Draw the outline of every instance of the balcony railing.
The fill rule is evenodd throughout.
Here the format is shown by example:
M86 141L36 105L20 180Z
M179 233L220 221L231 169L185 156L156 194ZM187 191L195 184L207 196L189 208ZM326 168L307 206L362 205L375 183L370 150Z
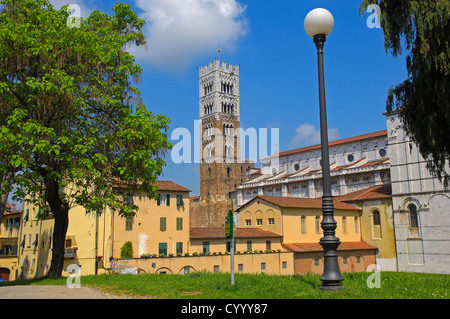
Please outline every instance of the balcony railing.
M64 254L64 258L71 259L76 258L77 256L77 248L65 248Z

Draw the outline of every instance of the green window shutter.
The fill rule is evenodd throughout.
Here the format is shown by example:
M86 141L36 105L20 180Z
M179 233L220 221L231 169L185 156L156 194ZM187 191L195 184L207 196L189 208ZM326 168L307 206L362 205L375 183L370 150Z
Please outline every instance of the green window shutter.
M182 254L183 252L183 243L181 242L177 242L176 245L176 253L178 254Z
M183 204L183 195L177 195L177 206L182 206Z
M159 243L159 254L164 254L162 255L167 256L167 243Z
M170 206L170 196L168 193L166 196L166 206Z
M161 217L160 220L160 231L166 231L166 219L165 217Z
M27 209L26 212L24 219L24 221L28 221L29 211L29 209Z
M203 253L209 253L209 242L203 242Z
M39 206L38 212L35 217L35 219L39 219L41 213L41 209Z
M252 251L252 241L247 241L247 249L248 251Z
M160 206L161 202L161 195L159 194L157 194L157 206Z
M25 245L26 235L23 235L23 239L20 245L21 248L22 246L22 249Z
M183 220L182 218L177 218L176 223L176 229L178 230L182 230L182 226L183 228L182 224Z

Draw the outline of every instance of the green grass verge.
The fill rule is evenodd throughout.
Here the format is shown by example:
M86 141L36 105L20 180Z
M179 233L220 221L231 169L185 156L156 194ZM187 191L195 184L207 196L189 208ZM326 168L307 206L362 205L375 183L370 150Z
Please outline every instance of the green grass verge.
M345 289L335 292L320 291L321 280L319 275L289 276L282 276L239 274L235 274L235 285L231 286L229 274L198 273L186 276L182 275L149 274L143 275L108 275L86 276L80 278L81 285L99 288L104 291L112 293L130 295L136 297L145 297L169 299L326 299L330 298L361 299L450 299L450 275L411 273L384 272L378 273L380 277L380 288L369 288L366 281L372 273L351 273L343 274ZM21 280L0 284L0 286L11 285L62 285L68 283L64 277L57 279Z

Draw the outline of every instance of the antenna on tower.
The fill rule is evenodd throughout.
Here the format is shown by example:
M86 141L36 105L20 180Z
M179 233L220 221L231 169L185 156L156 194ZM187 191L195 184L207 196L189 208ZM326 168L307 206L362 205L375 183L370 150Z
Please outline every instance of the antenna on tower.
M222 49L220 45L220 41L218 41L218 58L220 61L220 56Z

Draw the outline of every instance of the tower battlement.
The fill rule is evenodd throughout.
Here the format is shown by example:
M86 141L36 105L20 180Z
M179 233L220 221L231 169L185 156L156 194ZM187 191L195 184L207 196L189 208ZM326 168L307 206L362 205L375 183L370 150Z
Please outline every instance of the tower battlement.
M232 73L236 75L239 75L239 65L235 65L218 60L220 59L216 59L203 67L199 67L199 73L200 77L206 75L211 72L214 71L220 70L220 71L228 73Z

